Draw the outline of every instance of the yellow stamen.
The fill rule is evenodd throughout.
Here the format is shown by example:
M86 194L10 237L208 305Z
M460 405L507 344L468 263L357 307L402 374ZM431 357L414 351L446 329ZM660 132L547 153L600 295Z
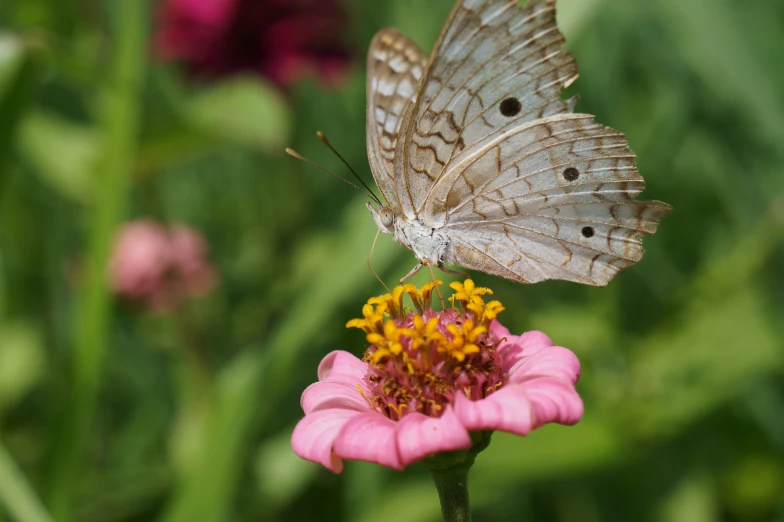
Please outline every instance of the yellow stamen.
M378 364L382 360L392 354L388 349L384 348L378 348L372 355L372 359L374 364Z
M459 363L464 362L468 355L479 353L484 342L482 336L487 335L490 324L505 307L496 299L485 303L484 296L493 294L490 289L476 286L472 280L468 279L462 283L454 282L449 285L456 293L448 299L454 308L458 302L463 315L462 323L446 325L448 336L438 330L440 317L432 317L425 322L423 314L430 309L433 292L442 281L431 281L418 288L410 284L395 287L391 292L369 299L362 309L363 318L352 319L345 325L349 328L359 328L364 331L373 351L365 356L367 361L377 365L386 363L390 358L396 360L397 367L411 374L431 367L434 355L439 353L443 358ZM407 293L418 313L408 316L412 327L397 326L406 318L409 309L403 306L403 297Z
M433 290L438 286L442 285L443 281L437 280L436 281L432 281L425 284L420 288L420 294L423 308L430 308L432 297Z
M498 300L493 300L486 305L482 315L482 320L483 324L489 324L492 320L496 318L499 313L505 310L502 304Z
M410 297L416 308L419 313L423 313L423 309L419 302L421 296L419 291L415 285L411 284L405 284L402 288L403 292L407 293Z
M493 292L490 289L482 287L476 287L473 281L467 278L464 283L454 282L449 285L454 291L455 289L454 299L460 302L464 311L469 311L468 305L472 305L476 306L484 303L482 296L485 295L492 295Z
M385 303L392 318L401 319L405 316L402 300L404 291L402 286L397 286L393 289L392 294L386 294L380 297Z
M433 289L438 285L443 285L441 280L428 282L421 287L419 289L412 284L407 284L402 287L403 292L407 293L410 297L416 309L420 314L424 312L424 310L431 308L431 302Z
M369 403L371 403L371 402L365 394L361 387L359 383L358 384L357 382L356 387L361 396Z
M397 405L391 403L387 405L387 406L394 411L398 418L401 418L403 414L403 410L407 408L408 404L403 404L398 407Z

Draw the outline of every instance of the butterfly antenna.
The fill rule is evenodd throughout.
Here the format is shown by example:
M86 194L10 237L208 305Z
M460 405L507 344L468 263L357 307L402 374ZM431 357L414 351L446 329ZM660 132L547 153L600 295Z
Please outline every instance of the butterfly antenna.
M306 158L290 148L286 148L285 152L293 157L316 167L328 173L352 187L372 199L378 201L375 195L364 190L358 186L323 166L313 161Z
M323 132L319 130L317 133L317 138L325 144L343 163L361 184L379 205L384 206L378 197L374 194L372 190L343 157L334 147L327 138Z

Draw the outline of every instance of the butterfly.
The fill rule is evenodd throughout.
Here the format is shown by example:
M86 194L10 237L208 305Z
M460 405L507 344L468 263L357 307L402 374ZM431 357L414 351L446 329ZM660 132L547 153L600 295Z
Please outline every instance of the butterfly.
M556 25L555 0L533 0L521 8L516 0L460 0L453 9L429 58L417 45L395 29L382 29L371 42L367 63L367 150L372 173L387 205L366 204L379 229L412 251L419 261L409 276L424 266L458 265L526 284L556 278L596 286L606 285L618 272L642 259L642 237L654 233L659 223L673 208L659 201L634 201L645 186L623 133L596 123L592 115L572 113L577 99L561 100L560 93L578 77L574 56L561 49L565 41Z

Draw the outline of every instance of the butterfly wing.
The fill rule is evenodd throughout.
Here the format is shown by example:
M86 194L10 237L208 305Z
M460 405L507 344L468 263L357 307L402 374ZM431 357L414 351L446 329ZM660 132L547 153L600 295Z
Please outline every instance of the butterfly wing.
M397 198L394 185L395 165L394 157L403 116L407 108L416 98L416 94L427 63L427 57L416 45L395 29L385 29L378 32L372 42L368 53L367 74L367 150L372 173L380 190L391 206L397 206Z
M534 0L521 9L515 0L463 0L456 5L434 49L422 86L422 92L411 109L409 125L406 117L405 142L399 146L396 184L402 210L411 219L420 216L428 223L428 210L424 208L436 181L448 171L455 158L491 133L521 126L528 122L550 115L570 112L570 102L559 99L561 90L577 78L577 68L572 56L561 49L565 40L556 27L554 0Z
M659 222L672 211L670 206L660 202L633 201L646 186L634 164L634 157L622 133L596 123L591 115L564 114L538 120L497 136L490 136L470 149L463 161L441 179L433 192L434 199L443 201L446 225L442 229L451 239L446 261L521 282L532 283L547 279L560 279L600 286L605 285L622 269L638 262L643 255L642 238L655 232Z
M565 41L555 25L554 0L532 0L524 9L511 0L464 0L457 5L435 49L416 104L410 107L411 119L403 125L405 140L397 162L397 190L404 212L449 235L450 244L444 261L526 283L558 278L593 285L606 285L618 271L639 261L642 255L641 237L652 233L672 208L663 203L633 201L645 185L634 164L634 157L623 134L596 123L591 115L571 114L572 103L560 99L561 90L578 76L573 57L560 49Z

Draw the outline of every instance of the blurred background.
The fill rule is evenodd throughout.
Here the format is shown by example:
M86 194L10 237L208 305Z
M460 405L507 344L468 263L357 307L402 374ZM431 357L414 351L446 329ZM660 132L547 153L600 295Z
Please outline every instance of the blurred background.
M315 380L317 364L332 349L363 353L362 333L344 328L368 297L384 291L365 265L376 229L359 194L327 175L282 153L287 145L343 174L347 170L314 136L319 128L370 183L365 147L364 60L370 37L383 26L395 26L430 50L453 1L287 0L4 0L0 6L0 521L197 522L277 520L436 521L440 516L436 491L419 466L401 473L353 462L338 476L296 457L289 446L303 388ZM475 520L733 522L784 521L784 116L784 3L779 0L559 0L559 23L583 74L565 95L581 94L578 110L626 133L648 185L644 198L665 200L676 210L646 242L646 257L603 289L553 281L525 287L475 273L477 283L492 287L507 309L501 317L514 333L538 328L577 353L584 367L578 388L586 403L586 416L576 427L548 426L523 439L498 433L470 474ZM415 260L388 236L379 239L372 265L390 285L409 270Z

